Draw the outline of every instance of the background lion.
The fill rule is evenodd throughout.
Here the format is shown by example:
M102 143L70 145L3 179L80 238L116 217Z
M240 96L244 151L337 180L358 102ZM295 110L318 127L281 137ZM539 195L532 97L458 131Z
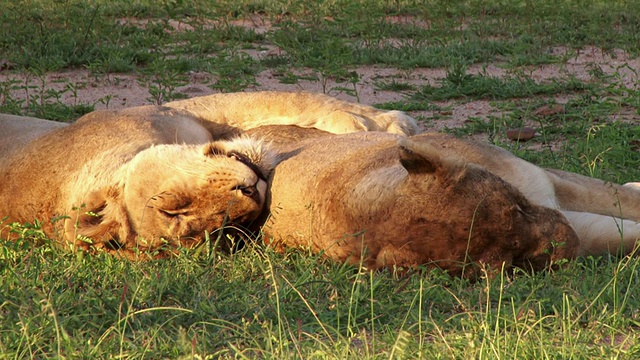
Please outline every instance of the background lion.
M471 263L483 263L498 268L504 263L542 268L552 260L590 253L630 251L640 235L638 199L640 191L568 173L541 169L498 148L437 134L425 134L404 138L417 132L416 122L402 113L382 111L317 94L264 92L215 95L170 103L165 107L150 106L88 114L70 126L39 120L5 116L0 121L1 144L0 175L4 184L0 197L0 214L9 216L6 222L26 222L69 215L61 223L44 226L47 232L84 248L95 247L123 253L156 249L165 244L191 246L200 242L206 231L212 232L228 223L247 225L258 216L267 197L267 209L257 221L265 225L266 241L283 246L304 246L339 261L363 262L370 267L409 267L429 263L457 273L473 274ZM366 130L386 132L333 135L326 132L294 126L261 126L269 123L311 126L337 134ZM214 142L246 131L250 136L268 141L270 150L260 141L247 138Z

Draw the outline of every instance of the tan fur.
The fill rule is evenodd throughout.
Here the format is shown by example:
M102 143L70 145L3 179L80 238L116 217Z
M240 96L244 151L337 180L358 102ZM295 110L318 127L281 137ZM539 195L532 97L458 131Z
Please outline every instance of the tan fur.
M404 135L416 134L418 130L415 120L400 111L385 111L376 109L370 106L347 102L323 94L303 92L256 92L254 93L240 93L218 94L171 102L164 105L171 108L185 110L210 123L224 124L233 127L246 130L266 125L295 125L306 128L314 128L337 134L347 133L359 131L381 131Z
M162 244L191 246L201 241L204 231L214 231L226 220L246 224L258 215L266 193L259 174L267 175L276 162L280 162L270 178L271 192L260 221L269 216L264 230L275 245L308 247L339 261L364 262L369 268L406 267L429 264L463 274L476 275L479 263L501 268L502 263L542 268L555 259L606 252L630 252L640 235L640 185L620 186L561 171L542 169L496 147L437 134L422 134L408 138L382 133L332 135L319 130L289 126L260 126L267 124L294 124L340 133L374 129L408 136L418 131L414 120L399 112L387 112L317 94L265 92L215 95L170 103L163 107L149 106L88 114L70 126L12 116L0 116L0 214L9 216L5 223L44 220L46 231L84 248L95 247L123 253L156 249ZM243 133L269 141L278 158L261 143L244 137L230 142L211 142ZM65 214L70 218L52 225L48 220Z
M206 142L213 137L193 119L157 107L157 112L148 117L106 113L95 114L63 128L54 122L47 133L39 122L36 131L43 135L30 142L17 144L0 159L0 181L3 185L0 194L0 215L9 217L3 223L41 221L46 233L83 249L102 248L136 259L138 251L151 252L161 248L174 248L179 245L192 246L202 241L206 231L212 232L226 224L247 224L259 214L264 202L266 183L243 161L242 156L261 166L265 176L273 165L273 159L261 142L242 138L224 142ZM1 141L8 144L13 136L5 130L19 128L19 120L25 127L23 134L31 133L32 119L0 118ZM51 219L67 216L52 224Z
M384 133L362 133L331 136L324 136L316 131L282 127L253 129L250 134L272 140L283 158L274 171L270 180L269 217L263 227L266 241L277 247L304 247L338 261L356 264L360 262L372 269L387 267L411 268L424 264L441 267L455 274L478 275L481 263L499 270L503 263L541 269L554 260L574 257L579 238L559 211L532 204L513 187L483 168L469 164L454 156L447 156L427 142L410 140ZM281 139L291 138L290 131L302 136L309 132L312 138L287 144Z
M570 222L580 237L581 242L576 254L581 255L611 253L627 254L633 250L640 235L640 188L631 185L624 186L572 173L550 169L542 169L517 157L505 150L491 145L456 138L442 134L428 133L413 137L425 141L435 146L445 154L454 154L463 158L470 162L478 164L502 178L516 187L533 203L561 211Z
M266 123L294 123L340 133L367 130L378 130L409 134L417 132L416 122L402 112L377 110L371 107L338 100L321 94L260 92L256 93L219 94L170 103L165 106L144 106L115 111L97 111L84 116L71 125L11 115L0 115L0 218L4 224L41 221L46 233L81 248L101 248L134 258L137 251L152 251L161 247L189 246L199 243L207 231L211 232L226 224L247 224L260 213L264 200L267 185L258 175L267 176L276 160L262 142L244 137L227 142L211 142L236 136L244 130ZM0 236L5 236L6 227L0 231Z
M464 207L488 200L477 180L448 194L447 202L429 202L419 205L418 197L432 197L437 191L444 192L451 181L440 182L441 188L428 176L414 183L416 195L399 194L407 175L398 165L397 155L390 144L384 151L375 145L383 135L372 134L337 137L317 130L274 126L250 130L250 134L272 142L286 160L279 164L271 180L271 217L265 229L279 246L304 246L341 261L362 261L375 268L389 263L405 265L420 264L437 249L451 249L464 242L461 234L452 242L455 226L440 231L441 236L434 239L416 233L421 224L417 217L431 220L444 216L460 226L474 217L467 212L458 217ZM512 190L502 195L522 208L520 196L526 197L527 209L537 209L533 217L529 210L513 212L493 198L490 220L494 239L504 239L483 244L479 240L468 243L472 250L491 252L490 243L495 246L494 250L503 255L491 257L498 262L513 257L511 262L522 262L505 241L510 238L517 243L522 243L518 236L528 238L530 244L548 244L544 238L558 244L564 236L567 247L556 249L552 256L556 258L608 253L627 254L634 249L640 234L640 183L630 183L623 186L557 170L543 169L516 157L504 149L470 140L462 140L444 134L424 133L410 138L412 142L428 146L425 156L432 154L478 165L512 185L521 195L514 195ZM513 223L500 221L501 207L512 219ZM353 218L354 213L369 216L358 224ZM422 239L424 248L411 248L417 239ZM447 257L439 253L429 258L443 260ZM482 233L483 229L466 227L470 232ZM386 164L381 158L394 159L393 164ZM517 223L518 212L527 215ZM480 170L479 178L491 179ZM499 187L485 191L500 193ZM382 222L389 222L386 228L380 227ZM540 267L545 262L532 261ZM576 233L580 242L572 241ZM565 228L568 221L572 230ZM553 235L554 228L561 233ZM444 166L450 170L456 166ZM333 200L344 196L342 201Z
M30 142L57 128L65 127L67 124L58 122L54 122L30 117L26 117L4 114L0 114L0 138L7 141L0 141L0 162L7 158L13 151L20 150L24 146Z

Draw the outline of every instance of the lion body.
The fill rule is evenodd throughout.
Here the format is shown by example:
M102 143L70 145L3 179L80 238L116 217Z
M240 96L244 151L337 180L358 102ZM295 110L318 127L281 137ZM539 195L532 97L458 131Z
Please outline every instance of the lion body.
M163 107L151 106L89 113L72 125L5 115L0 116L0 182L0 215L9 217L5 223L43 220L47 233L83 248L96 247L119 252L157 248L162 243L191 246L202 241L202 233L222 227L227 220L242 224L253 222L266 200L267 206L258 220L266 234L266 241L280 247L305 247L336 260L365 264L369 267L412 267L426 263L468 275L470 263L484 263L498 268L502 263L542 268L555 259L607 252L631 251L640 235L640 192L636 187L615 185L569 173L542 169L496 147L437 134L422 134L404 138L418 131L414 120L399 112L387 112L317 94L264 92L214 95L169 103ZM244 133L271 143L268 151L261 141L242 138L226 142L216 141ZM260 174L268 175L274 166L266 193ZM386 132L334 135L369 130ZM60 225L48 220L65 217ZM264 126L270 124L300 126Z
M257 173L267 173L275 162L259 141L240 139L210 144L212 140L228 139L264 122L313 126L333 132L380 130L411 134L418 130L414 120L400 112L378 110L367 106L340 101L322 94L261 92L250 94L220 94L170 103L165 106L144 106L114 111L97 111L86 115L70 125L45 120L0 114L0 180L3 185L0 195L0 212L5 224L41 221L46 234L82 248L105 248L133 258L138 250L154 250L166 243L175 246L198 244L206 234L223 226L225 222L245 224L258 215L264 201L266 184Z
M618 253L626 254L633 250L640 235L640 191L637 186L623 186L571 173L538 167L515 156L502 148L469 140L463 140L441 133L424 133L408 138L412 141L432 146L440 155L480 166L513 186L533 205L557 211L553 216L567 219L580 239L573 255L579 256L591 254ZM392 178L397 180L402 177L374 169L379 162L372 147L358 154L353 143L342 147L346 140L337 140L335 136L316 130L291 127L263 127L248 132L277 145L272 148L283 154L296 154L279 164L271 179L271 196L279 201L271 203L272 213L289 208L288 196L277 192L287 192L284 180L276 180L291 178L294 184L304 183L305 178L314 179L319 174L333 174L323 187L333 197L337 193L328 186L333 181L340 188L354 189L357 183L369 181L373 178ZM312 227L313 235L296 231L301 237L290 242L299 246L305 238L324 237L326 242L337 242L349 233L356 234L365 229L344 228L338 235L324 236L321 227ZM330 163L340 161L340 156L354 156L342 162L339 168L347 168L353 163L365 168L360 173L353 171L344 180L330 171L337 165ZM290 221L288 216L273 216L271 227L278 229L276 239L285 238L282 234L294 232L292 225L288 231L282 230L290 226L277 223ZM325 196L325 192L309 191L316 185L308 186L306 190L300 190L295 197L310 204L315 202L314 198ZM352 191L347 194L351 201L362 201L361 208L372 208L379 205L379 200L363 197L358 200L358 192ZM479 197L479 189L470 187L452 194L448 197L450 203L466 194L474 196L465 200L473 203L474 197ZM298 219L290 223L308 223L316 220L319 215L306 211L308 219ZM391 238L403 235L405 230L396 236L393 231L379 231L375 233ZM399 220L397 228L405 229L411 228L410 221ZM497 218L490 220L496 224L495 232L505 231L505 226L498 225ZM333 161L320 157L320 153L334 157ZM458 210L461 206L443 205ZM347 180L352 183L348 187L342 183ZM384 188L393 189L394 185L390 183ZM421 213L430 207L425 206L417 213ZM364 147L371 141L362 141ZM323 209L322 214L331 212ZM319 239L311 242L320 243Z
M399 111L386 111L376 109L370 106L346 102L323 94L304 92L266 92L217 94L170 102L164 105L171 108L185 110L204 120L208 123L221 124L240 129L245 130L267 125L294 125L305 128L314 128L336 134L348 133L362 131L379 131L411 136L419 131L414 119Z
M532 203L561 211L573 226L582 241L576 255L598 255L606 253L618 253L627 254L635 248L636 241L640 236L640 191L635 187L615 184L576 174L553 169L542 169L515 156L502 148L469 140L463 140L442 134L426 133L412 137L430 143L443 153L459 156L472 163L478 164L518 188Z
M478 268L470 265L483 263L499 269L502 263L540 269L553 260L572 257L579 245L578 237L563 216L556 210L532 204L513 187L479 166L465 164L457 158L444 156L427 142L415 141L384 133L358 133L314 138L276 147L283 158L272 173L268 200L269 216L263 227L264 240L280 248L301 247L342 262L361 263L371 269L387 267L410 268L425 264L439 267L456 274L474 275ZM249 132L254 136L269 136L260 129ZM284 128L273 133L280 137L288 131ZM554 247L554 241L563 245Z
M47 234L83 248L108 246L128 257L136 256L130 251L155 250L166 242L178 244L198 243L206 230L211 232L221 227L226 219L245 223L258 215L262 207L266 185L249 166L226 154L238 150L258 158L263 155L260 143L252 143L247 147L242 141L213 143L222 150L206 154L212 136L196 120L175 110L156 107L146 116L103 112L99 118L93 114L66 127L51 121L48 129L40 122L34 128L32 120L13 117L0 118L1 142L12 144L0 161L0 180L3 186L0 196L0 214L8 217L4 223L41 221ZM9 129L19 129L21 120L26 135L14 142ZM177 205L188 207L188 213L173 214ZM250 196L241 195L242 188L252 188L255 193Z

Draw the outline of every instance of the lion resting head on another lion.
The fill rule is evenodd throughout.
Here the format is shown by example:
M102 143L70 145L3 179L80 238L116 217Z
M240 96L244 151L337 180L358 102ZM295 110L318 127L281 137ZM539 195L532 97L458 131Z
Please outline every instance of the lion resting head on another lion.
M395 267L406 268L426 264L469 276L477 275L478 263L498 269L505 264L541 269L556 259L571 258L577 255L631 252L640 236L640 193L635 186L622 186L556 170L542 169L493 146L436 134L412 135L419 131L414 120L401 113L341 101L320 94L262 92L214 95L170 103L163 107L150 106L88 114L72 125L0 115L0 214L6 223L41 220L46 234L85 249L103 249L133 258L139 253L199 244L211 232L227 225L264 225L265 241L279 247L306 247L335 260L365 264L368 268ZM244 138L220 141L243 132L266 142Z
M301 92L258 92L252 93L217 94L168 103L164 106L145 106L113 111L97 111L86 115L70 125L43 120L0 114L0 218L5 226L0 229L0 237L5 237L10 224L40 221L47 235L83 249L102 249L136 259L141 251L153 253L157 250L199 244L207 234L227 225L248 225L260 213L265 199L266 179L276 160L260 141L238 138L231 141L217 141L241 134L244 130L267 124L294 124L321 129L336 133L373 130L386 131L409 135L418 131L415 121L401 112L380 110L364 105L346 102L321 94Z
M450 156L444 156L426 141L381 133L359 133L327 136L311 130L292 127L266 127L249 131L250 135L272 140L282 159L272 173L268 198L269 216L263 228L265 241L281 249L285 247L303 247L340 262L362 263L368 268L413 268L424 264L445 269L453 273L472 277L479 274L479 263L494 269L515 265L540 270L555 260L573 257L579 242L578 236L559 211L532 204L517 189L485 169ZM287 139L305 137L310 139L290 143Z
M247 156L235 150L233 142L216 142L202 146L158 145L138 153L123 170L124 176L118 185L106 187L89 193L80 208L72 212L70 220L66 222L65 233L67 239L76 239L76 246L85 247L84 241L89 238L114 249L135 249L139 251L155 250L168 245L169 249L179 246L193 247L203 241L206 232L211 233L228 225L247 224L259 215L264 203L267 184L262 170L257 168Z

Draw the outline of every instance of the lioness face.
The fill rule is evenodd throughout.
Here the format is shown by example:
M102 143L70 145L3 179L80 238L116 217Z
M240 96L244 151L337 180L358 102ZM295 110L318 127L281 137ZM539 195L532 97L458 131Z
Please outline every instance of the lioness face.
M169 145L155 146L140 153L133 159L124 184L123 199L133 231L137 234L136 244L137 248L155 248L166 242L173 246L192 246L202 241L206 232L212 232L230 224L246 224L258 216L264 204L267 185L259 170L242 154L235 152L227 152L210 144L203 146Z
M450 211L442 213L450 224L453 219L456 226L448 229L459 237L459 242L443 241L443 247L436 251L443 252L433 257L436 259L448 253L456 253L463 259L491 265L495 269L499 269L502 263L530 269L540 270L557 260L574 257L579 240L576 233L560 211L532 204L515 188L487 171L472 165L467 165L465 170L459 175L456 182L445 188L442 206Z

